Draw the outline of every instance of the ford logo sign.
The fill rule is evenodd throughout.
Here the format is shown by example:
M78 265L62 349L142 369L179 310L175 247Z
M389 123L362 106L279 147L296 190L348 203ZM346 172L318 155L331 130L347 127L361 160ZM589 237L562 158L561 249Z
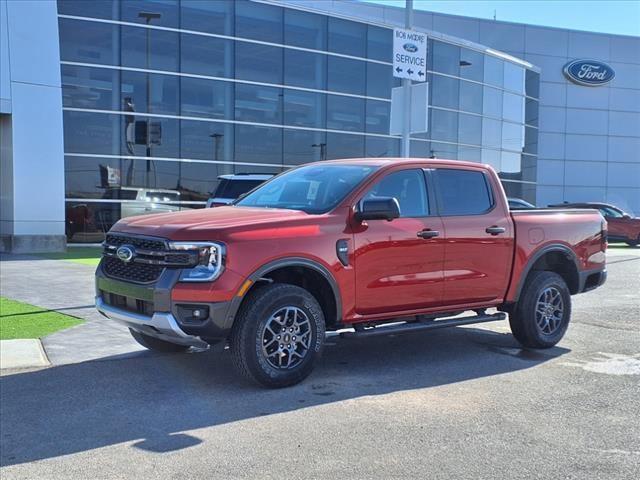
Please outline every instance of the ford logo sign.
M417 52L418 48L415 44L410 43L406 43L403 45L403 49L408 52L410 53L414 53Z
M572 61L566 64L563 70L566 77L573 82L580 85L591 86L597 86L604 85L610 82L616 76L614 71L608 64L595 60L586 60L582 59Z
M135 256L135 250L133 246L125 245L121 245L116 251L116 257L126 263L132 261Z

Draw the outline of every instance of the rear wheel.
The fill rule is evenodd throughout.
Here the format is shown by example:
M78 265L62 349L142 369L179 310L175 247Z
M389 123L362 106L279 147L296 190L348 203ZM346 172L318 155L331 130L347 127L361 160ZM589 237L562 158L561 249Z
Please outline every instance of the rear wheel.
M553 272L543 271L534 271L529 274L518 303L508 317L513 335L524 346L534 348L549 348L557 344L565 334L569 324L571 312L571 299L569 289L561 276Z
M190 347L161 340L136 331L132 329L129 329L132 336L140 345L150 350L167 353L174 353L187 351L186 350Z
M627 241L626 243L631 247L637 247L640 243L640 236L637 238L639 239Z
M231 350L234 363L241 374L253 381L269 388L286 387L300 382L311 373L315 360L320 356L323 348L325 331L325 319L321 308L316 299L305 289L293 285L283 284L271 284L254 291L245 301L238 313L231 336Z

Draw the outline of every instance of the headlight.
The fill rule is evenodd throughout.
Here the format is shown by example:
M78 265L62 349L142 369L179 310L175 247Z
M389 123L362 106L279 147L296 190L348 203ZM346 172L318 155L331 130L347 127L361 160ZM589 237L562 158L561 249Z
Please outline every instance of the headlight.
M182 270L179 281L190 282L203 282L212 281L218 278L224 269L225 257L225 248L224 244L212 242L170 242L168 247L172 250L198 251L198 264L194 267Z

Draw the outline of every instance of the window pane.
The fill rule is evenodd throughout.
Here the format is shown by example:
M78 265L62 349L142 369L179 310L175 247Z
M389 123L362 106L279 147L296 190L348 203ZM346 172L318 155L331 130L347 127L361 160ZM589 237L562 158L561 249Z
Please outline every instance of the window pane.
M476 148L464 146L458 146L458 158L459 160L475 162L481 162L481 148Z
M297 10L284 8L284 15L285 29L284 27L285 44L320 50L326 50L327 46L327 17Z
M199 31L218 34L233 35L234 26L233 23L233 0L218 0L214 1L190 0L181 0L181 27L188 30Z
M525 100L525 122L529 125L538 126L538 101L527 98Z
M60 50L61 60L68 61L102 64L118 65L120 54L113 46L114 40L117 42L119 27L115 25L66 19L59 19Z
M437 41L433 41L433 66L432 70L436 72L457 76L459 75L460 65L460 47Z
M431 131L431 139L453 142L457 142L458 132L458 114L455 112L446 111L434 109L430 109L431 125L430 131Z
M510 62L504 62L504 88L506 89L513 90L520 93L524 93L525 85L525 69L522 67L514 64Z
M274 164L282 165L282 129L280 128L251 126L247 125L235 125L235 157L236 161Z
M333 52L360 57L365 57L366 53L367 24L354 22L334 17L328 17L328 50Z
M510 93L504 92L503 101L503 118L507 120L516 121L514 122L524 123L524 97Z
M229 40L214 38L188 34L181 34L181 72L211 76L232 78L234 73L233 66L233 42Z
M157 157L169 157L178 158L180 145L179 130L179 121L174 119L137 116L132 115L130 116L121 116L121 123L120 128L123 133L120 153L124 155L147 156L146 136L143 134L147 127L151 133L150 156ZM138 133L142 128L142 134Z
M63 114L64 119L63 123L64 127L64 147L66 153L116 154L120 154L120 115L65 111Z
M240 121L266 123L282 124L282 90L277 88L237 83L235 87L235 119Z
M499 120L495 120L487 118L482 118L482 145L490 147L501 148L501 136L502 134L501 123Z
M236 2L236 36L243 38L248 38L277 43L282 43L283 21L283 9L279 7L253 2L243 1L241 2Z
M503 151L501 154L501 173L500 177L514 180L518 180L522 177L520 175L521 167L521 155L517 153L507 152Z
M137 27L127 27L123 26L121 32L121 51L122 65L131 67L148 68L156 70L173 71L178 71L178 44L178 33ZM148 35L149 53L147 56L147 37Z
M525 127L525 134L524 153L533 154L538 154L538 130L530 127Z
M326 89L326 74L327 56L323 54L319 54L289 49L284 49L284 81L285 85L297 86L322 90Z
M325 94L284 89L284 125L291 125L318 128L325 128L326 124L325 103Z
M483 115L498 118L502 118L502 91L489 87L483 87Z
M113 96L113 91L119 91L118 84L120 72L116 70L97 68L81 67L61 65L63 107L89 108L109 110L120 110L119 99Z
M371 188L363 198L363 200L384 197L397 198L400 209L400 217L420 217L427 216L429 211L424 172L420 169L413 169L409 170L403 170L389 174Z
M392 73L391 66L373 63L366 63L366 94L367 96L390 99L391 97L391 91L392 87L400 86L400 79L393 78Z
M524 126L512 123L507 122L503 122L502 127L502 148L510 150L522 151L524 146Z
M489 55L485 55L484 60L484 83L501 87L503 86L503 80L504 62L497 58Z
M450 159L457 159L457 146L454 144L449 144L438 142L432 141L430 144L430 151L429 158Z
M460 83L460 104L459 109L465 111L477 113L482 113L483 103L483 89L482 85L470 82L462 81Z
M393 50L393 30L372 25L367 25L367 58L389 62L392 60Z
M385 102L373 100L366 100L366 131L370 133L389 134L390 126L390 102Z
M316 161L324 160L326 156L326 136L325 132L297 130L292 130L284 129L284 165L299 165Z
M197 116L219 118L233 119L233 93L234 83L228 82L194 78L182 77L180 81L181 85L181 114L187 116Z
M483 147L481 154L481 159L482 163L488 164L492 166L496 171L500 171L501 159L501 153L499 150L489 149L484 149Z
M437 75L433 75L431 85L431 105L438 106L454 109L459 109L459 80L453 78Z
M119 2L111 0L95 0L91 1L83 0L58 0L58 13L60 14L98 18L117 20L119 19Z
M526 70L526 76L525 83L526 95L536 98L539 98L539 91L540 75L532 70Z
M178 12L178 0L124 0L120 2L121 8L121 21L177 28L178 24L177 21L179 17Z
M460 77L478 81L483 81L484 75L484 61L482 53L464 48L462 48L460 55Z
M365 157L398 157L400 149L400 140L393 138L385 138L381 137L367 136L365 142ZM412 154L416 155L413 151L413 141L412 144Z
M365 62L357 60L353 60L339 57L328 56L328 90L354 94L363 95L365 90Z
M283 49L278 47L240 42L236 42L235 48L236 52L236 78L262 82L280 84L282 83L283 57Z
M178 114L178 88L179 78L174 76L165 75L147 74L139 72L122 71L121 92L123 109L127 111L132 108L137 112L163 113L170 114Z
M453 169L436 169L436 180L438 183L442 201L441 210L443 215L469 215L480 214L491 208L492 202L489 190L483 173L474 171Z
M459 122L458 139L459 143L475 145L481 145L482 141L482 117L473 115L459 114Z
M364 132L365 103L364 99L333 95L327 95L327 129Z
M181 158L221 161L229 161L233 160L234 134L234 126L231 124L226 124L211 122L182 120L181 123Z
M327 133L327 144L326 151L327 159L352 158L362 158L364 155L364 136L351 134Z

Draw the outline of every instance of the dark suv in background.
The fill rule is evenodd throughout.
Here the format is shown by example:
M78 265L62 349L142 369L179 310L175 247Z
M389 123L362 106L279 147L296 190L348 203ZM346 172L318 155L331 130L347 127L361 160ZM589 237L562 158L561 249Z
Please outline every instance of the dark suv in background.
M219 206L228 205L241 196L273 177L275 175L269 174L240 173L236 174L222 175L218 177L219 182L216 189L211 195L207 202L207 208Z

